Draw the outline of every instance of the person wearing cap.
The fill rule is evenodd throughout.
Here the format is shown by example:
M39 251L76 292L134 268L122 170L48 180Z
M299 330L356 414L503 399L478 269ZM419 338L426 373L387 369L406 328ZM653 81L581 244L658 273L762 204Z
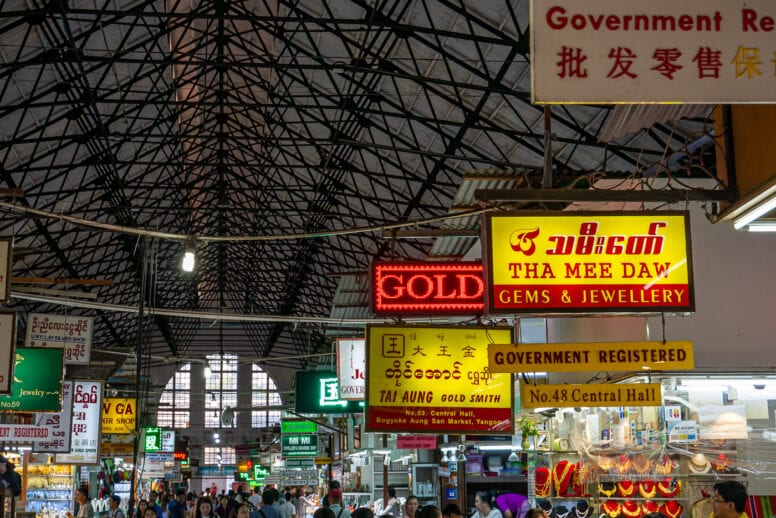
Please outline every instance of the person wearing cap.
M712 497L713 507L712 518L748 518L745 508L746 501L748 497L747 491L744 485L738 481L731 480L715 483L713 487L714 493Z
M119 506L121 501L121 497L115 494L110 497L109 504L109 518L125 518L125 514L123 510Z
M334 514L336 518L351 518L351 515L348 509L345 508L343 504L343 494L341 489L337 488L329 491L328 498L329 504L329 508Z

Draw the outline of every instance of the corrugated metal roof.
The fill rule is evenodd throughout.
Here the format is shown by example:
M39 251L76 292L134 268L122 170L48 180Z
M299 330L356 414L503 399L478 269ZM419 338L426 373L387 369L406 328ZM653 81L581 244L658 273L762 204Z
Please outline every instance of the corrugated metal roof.
M679 120L684 118L703 117L708 117L712 109L712 105L690 104L677 104L675 105L616 105L604 124L598 138L601 142L608 142L631 134L645 128L649 128L656 124Z

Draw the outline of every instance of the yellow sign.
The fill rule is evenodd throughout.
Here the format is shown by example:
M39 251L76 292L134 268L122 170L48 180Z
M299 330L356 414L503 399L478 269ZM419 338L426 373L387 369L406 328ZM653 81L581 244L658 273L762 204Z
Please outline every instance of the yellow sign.
M692 341L645 341L640 342L555 343L551 344L489 344L488 349L488 366L491 373L500 372L572 372L652 369L659 370L690 370L695 367Z
M600 384L580 385L576 384L562 385L529 385L521 384L521 408L562 407L634 406L662 406L661 384Z
M105 398L103 402L102 423L102 434L128 434L134 432L136 420L136 399L132 398Z
M488 369L488 344L512 338L512 329L504 327L457 327L389 326L369 325L367 329L367 399L366 414L367 432L451 432L506 433L512 430L512 375L494 374Z
M320 465L324 465L331 464L332 462L332 458L330 457L315 457L314 459L314 463L316 466Z
M490 312L528 313L547 312L627 312L694 311L688 214L684 212L632 213L545 213L532 214L490 214L486 220L488 266L486 274L489 289L488 300Z
M100 452L102 456L109 455L132 455L134 451L133 443L115 442L102 442L100 445Z

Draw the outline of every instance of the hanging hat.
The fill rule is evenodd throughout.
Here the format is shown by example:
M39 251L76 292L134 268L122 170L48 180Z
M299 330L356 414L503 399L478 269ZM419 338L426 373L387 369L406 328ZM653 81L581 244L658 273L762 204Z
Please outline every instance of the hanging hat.
M707 473L711 470L711 465L705 455L699 453L692 456L689 461L689 467L690 471L697 474L702 474Z

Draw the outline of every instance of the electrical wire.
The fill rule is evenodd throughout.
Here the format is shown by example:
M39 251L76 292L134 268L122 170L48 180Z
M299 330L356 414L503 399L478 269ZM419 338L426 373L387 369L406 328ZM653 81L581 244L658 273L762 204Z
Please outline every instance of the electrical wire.
M168 240L185 241L192 239L203 242L241 242L272 241L289 241L301 239L309 239L367 233L385 232L390 230L434 223L484 214L497 209L492 207L459 212L428 218L403 222L390 223L383 225L305 233L297 233L278 235L215 236L211 235L201 235L193 236L185 234L166 232L106 223L78 217L65 215L6 202L0 200L0 207L7 210L50 219L55 219L75 225L107 231L145 237L151 237Z

